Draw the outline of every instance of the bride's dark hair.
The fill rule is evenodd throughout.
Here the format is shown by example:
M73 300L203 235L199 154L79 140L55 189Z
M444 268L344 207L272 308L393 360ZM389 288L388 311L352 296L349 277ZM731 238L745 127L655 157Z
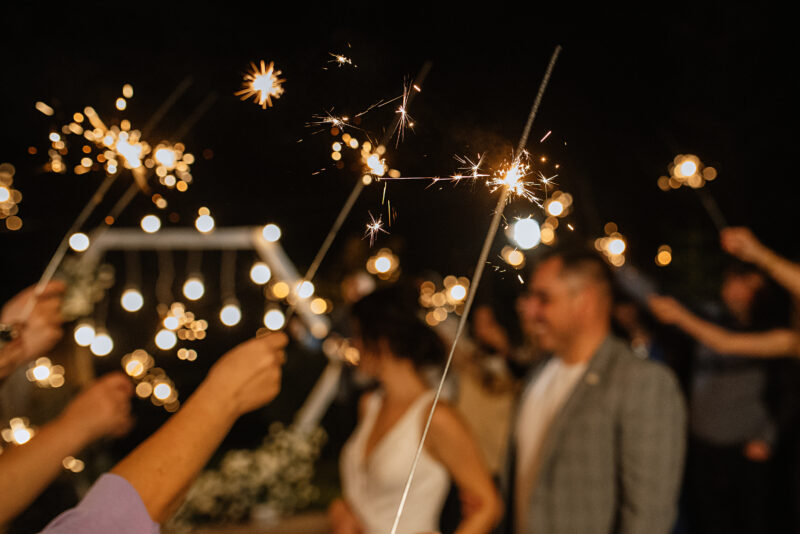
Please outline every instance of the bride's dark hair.
M441 339L418 317L417 293L411 286L404 284L396 284L389 287L379 289L364 297L353 305L351 314L358 326L359 333L366 348L376 348L381 339L385 339L393 353L398 357L408 359L417 367L425 365L442 363L445 349Z

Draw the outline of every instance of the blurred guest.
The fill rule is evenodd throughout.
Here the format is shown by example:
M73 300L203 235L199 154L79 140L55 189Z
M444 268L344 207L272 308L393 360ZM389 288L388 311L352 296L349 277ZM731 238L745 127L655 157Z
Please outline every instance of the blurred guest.
M743 261L751 263L757 266L790 292L796 298L800 299L800 265L780 256L762 244L747 227L732 227L724 229L721 233L721 244L723 249Z
M788 516L787 510L782 510L776 515L771 513L771 502L777 493L774 455L788 424L796 415L797 400L788 384L783 362L769 362L746 356L789 355L796 348L795 334L786 328L776 312L780 307L764 297L768 294L766 277L755 267L737 263L725 272L721 289L722 310L716 314L715 322L702 320L669 297L652 297L651 308L656 317L685 331L702 343L696 350L690 382L690 443L687 473L687 503L690 526L694 532L756 532L775 531Z
M36 296L34 287L29 288L18 294L0 309L0 383L12 373L14 369L48 352L61 339L63 332L61 328L62 321L60 308L65 286L60 280L49 283L41 294ZM36 299L29 317L23 317L31 299Z
M0 486L0 524L6 523L28 506L61 472L64 458L75 455L90 443L104 436L118 437L124 434L131 428L130 401L133 389L128 378L121 373L115 372L104 376L86 389L71 402L57 419L43 426L28 443L5 450L0 457L0 478L3 482Z
M100 477L77 507L65 512L52 521L43 532L58 533L106 534L112 532L122 534L159 533L159 525L174 512L193 479L204 466L239 417L271 401L280 390L281 365L284 357L282 350L287 340L285 334L272 334L239 344L213 365L206 378L178 412L171 417L161 428L137 447L108 473Z
M353 305L353 325L355 344L360 353L360 369L378 380L379 389L362 397L359 406L359 424L342 452L340 461L343 497L331 503L328 514L334 534L375 533L383 534L391 530L409 471L412 466L434 395L419 368L426 364L443 362L444 350L441 341L416 315L413 291L404 292L401 285L376 291ZM458 533L487 533L497 524L501 508L499 497L477 445L455 410L441 401L434 412L428 436L417 467L412 490L408 496L398 532L406 534L437 531L441 512L453 478L465 506Z
M533 333L542 347L554 354L533 371L521 398L510 445L512 450L507 489L513 492L510 501L513 532L582 533L669 533L675 518L684 452L685 410L675 378L664 365L635 356L627 344L610 333L612 303L611 275L604 261L589 251L555 252L536 267L520 305L526 330Z

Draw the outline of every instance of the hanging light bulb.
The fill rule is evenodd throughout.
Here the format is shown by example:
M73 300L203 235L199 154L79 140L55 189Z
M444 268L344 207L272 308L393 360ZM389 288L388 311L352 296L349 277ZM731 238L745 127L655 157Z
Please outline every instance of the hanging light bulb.
M100 357L108 355L112 351L114 346L113 341L106 331L99 329L90 345L90 349L93 354Z
M241 321L242 313L238 303L235 299L230 299L220 311L220 319L223 324L227 326L234 326Z
M177 337L175 333L171 331L166 329L162 329L156 334L155 339L155 343L158 348L162 350L170 350L176 345L177 341Z
M95 329L91 323L85 321L80 323L75 327L74 334L74 339L79 346L87 347L91 344L95 337Z
M143 305L143 296L137 289L131 288L124 291L121 297L121 304L124 310L131 312L135 312L141 309Z
M200 299L204 295L205 289L202 279L198 276L191 276L185 283L183 287L183 293L186 298L193 301Z
M275 242L279 240L281 236L281 230L277 225L273 224L269 224L264 227L262 231L262 235L264 239L270 242Z
M266 284L270 280L271 276L271 271L265 263L261 262L255 262L250 271L250 277L253 282L260 285Z
M274 308L269 310L265 313L264 320L264 325L269 329L275 331L280 330L284 326L285 322L285 317L282 311L278 309Z

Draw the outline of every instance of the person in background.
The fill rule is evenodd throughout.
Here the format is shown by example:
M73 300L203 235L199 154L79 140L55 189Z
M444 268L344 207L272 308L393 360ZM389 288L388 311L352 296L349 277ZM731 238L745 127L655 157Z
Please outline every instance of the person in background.
M49 534L73 533L92 534L139 534L160 532L159 524L171 517L194 478L204 466L239 417L271 401L279 393L284 349L288 339L280 332L242 343L225 354L214 364L205 379L182 407L157 431L137 447L108 473L100 477L78 505L55 518L42 532Z
M414 292L400 285L376 291L357 302L352 310L354 342L360 353L360 369L379 381L379 390L363 395L359 404L359 424L343 449L340 461L343 497L333 502L329 508L330 527L335 534L384 534L391 530L410 469L435 395L419 370L424 364L443 363L444 349L441 340L416 316ZM441 400L436 408L398 531L402 534L438 531L440 515L453 478L464 504L459 533L488 533L497 524L501 510L499 496L475 441L454 409Z
M611 335L612 286L610 269L600 257L587 250L555 252L538 264L519 303L525 330L534 334L540 346L554 355L532 371L519 403L511 437L506 489L508 495L510 532L523 533L668 533L675 521L685 446L685 407L674 375L662 364L635 356L627 343Z

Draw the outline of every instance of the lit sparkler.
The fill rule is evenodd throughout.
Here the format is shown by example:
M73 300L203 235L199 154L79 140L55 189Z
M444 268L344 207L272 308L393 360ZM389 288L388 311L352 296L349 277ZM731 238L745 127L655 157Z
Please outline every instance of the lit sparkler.
M262 60L260 63L260 69L253 63L251 63L252 70L244 75L243 89L233 93L244 101L253 96L255 101L265 110L268 106L272 107L272 98L280 98L284 91L281 83L287 80L278 77L282 72L279 70L274 69L274 62L270 62L269 66Z
M348 65L352 65L352 59L348 57L341 54L329 53L329 54L333 59L329 60L329 63L335 63L338 67L342 67L346 64Z
M514 196L524 198L540 206L540 202L531 188L534 185L524 179L529 175L530 167L528 160L528 153L524 150L519 157L515 158L512 163L495 172L493 177L486 182L492 192L502 188L508 189L508 202Z
M370 247L372 247L377 236L381 232L388 234L390 233L383 228L382 215L375 219L371 212L368 212L370 217L370 222L366 224L366 230L363 238L369 237L370 241Z

